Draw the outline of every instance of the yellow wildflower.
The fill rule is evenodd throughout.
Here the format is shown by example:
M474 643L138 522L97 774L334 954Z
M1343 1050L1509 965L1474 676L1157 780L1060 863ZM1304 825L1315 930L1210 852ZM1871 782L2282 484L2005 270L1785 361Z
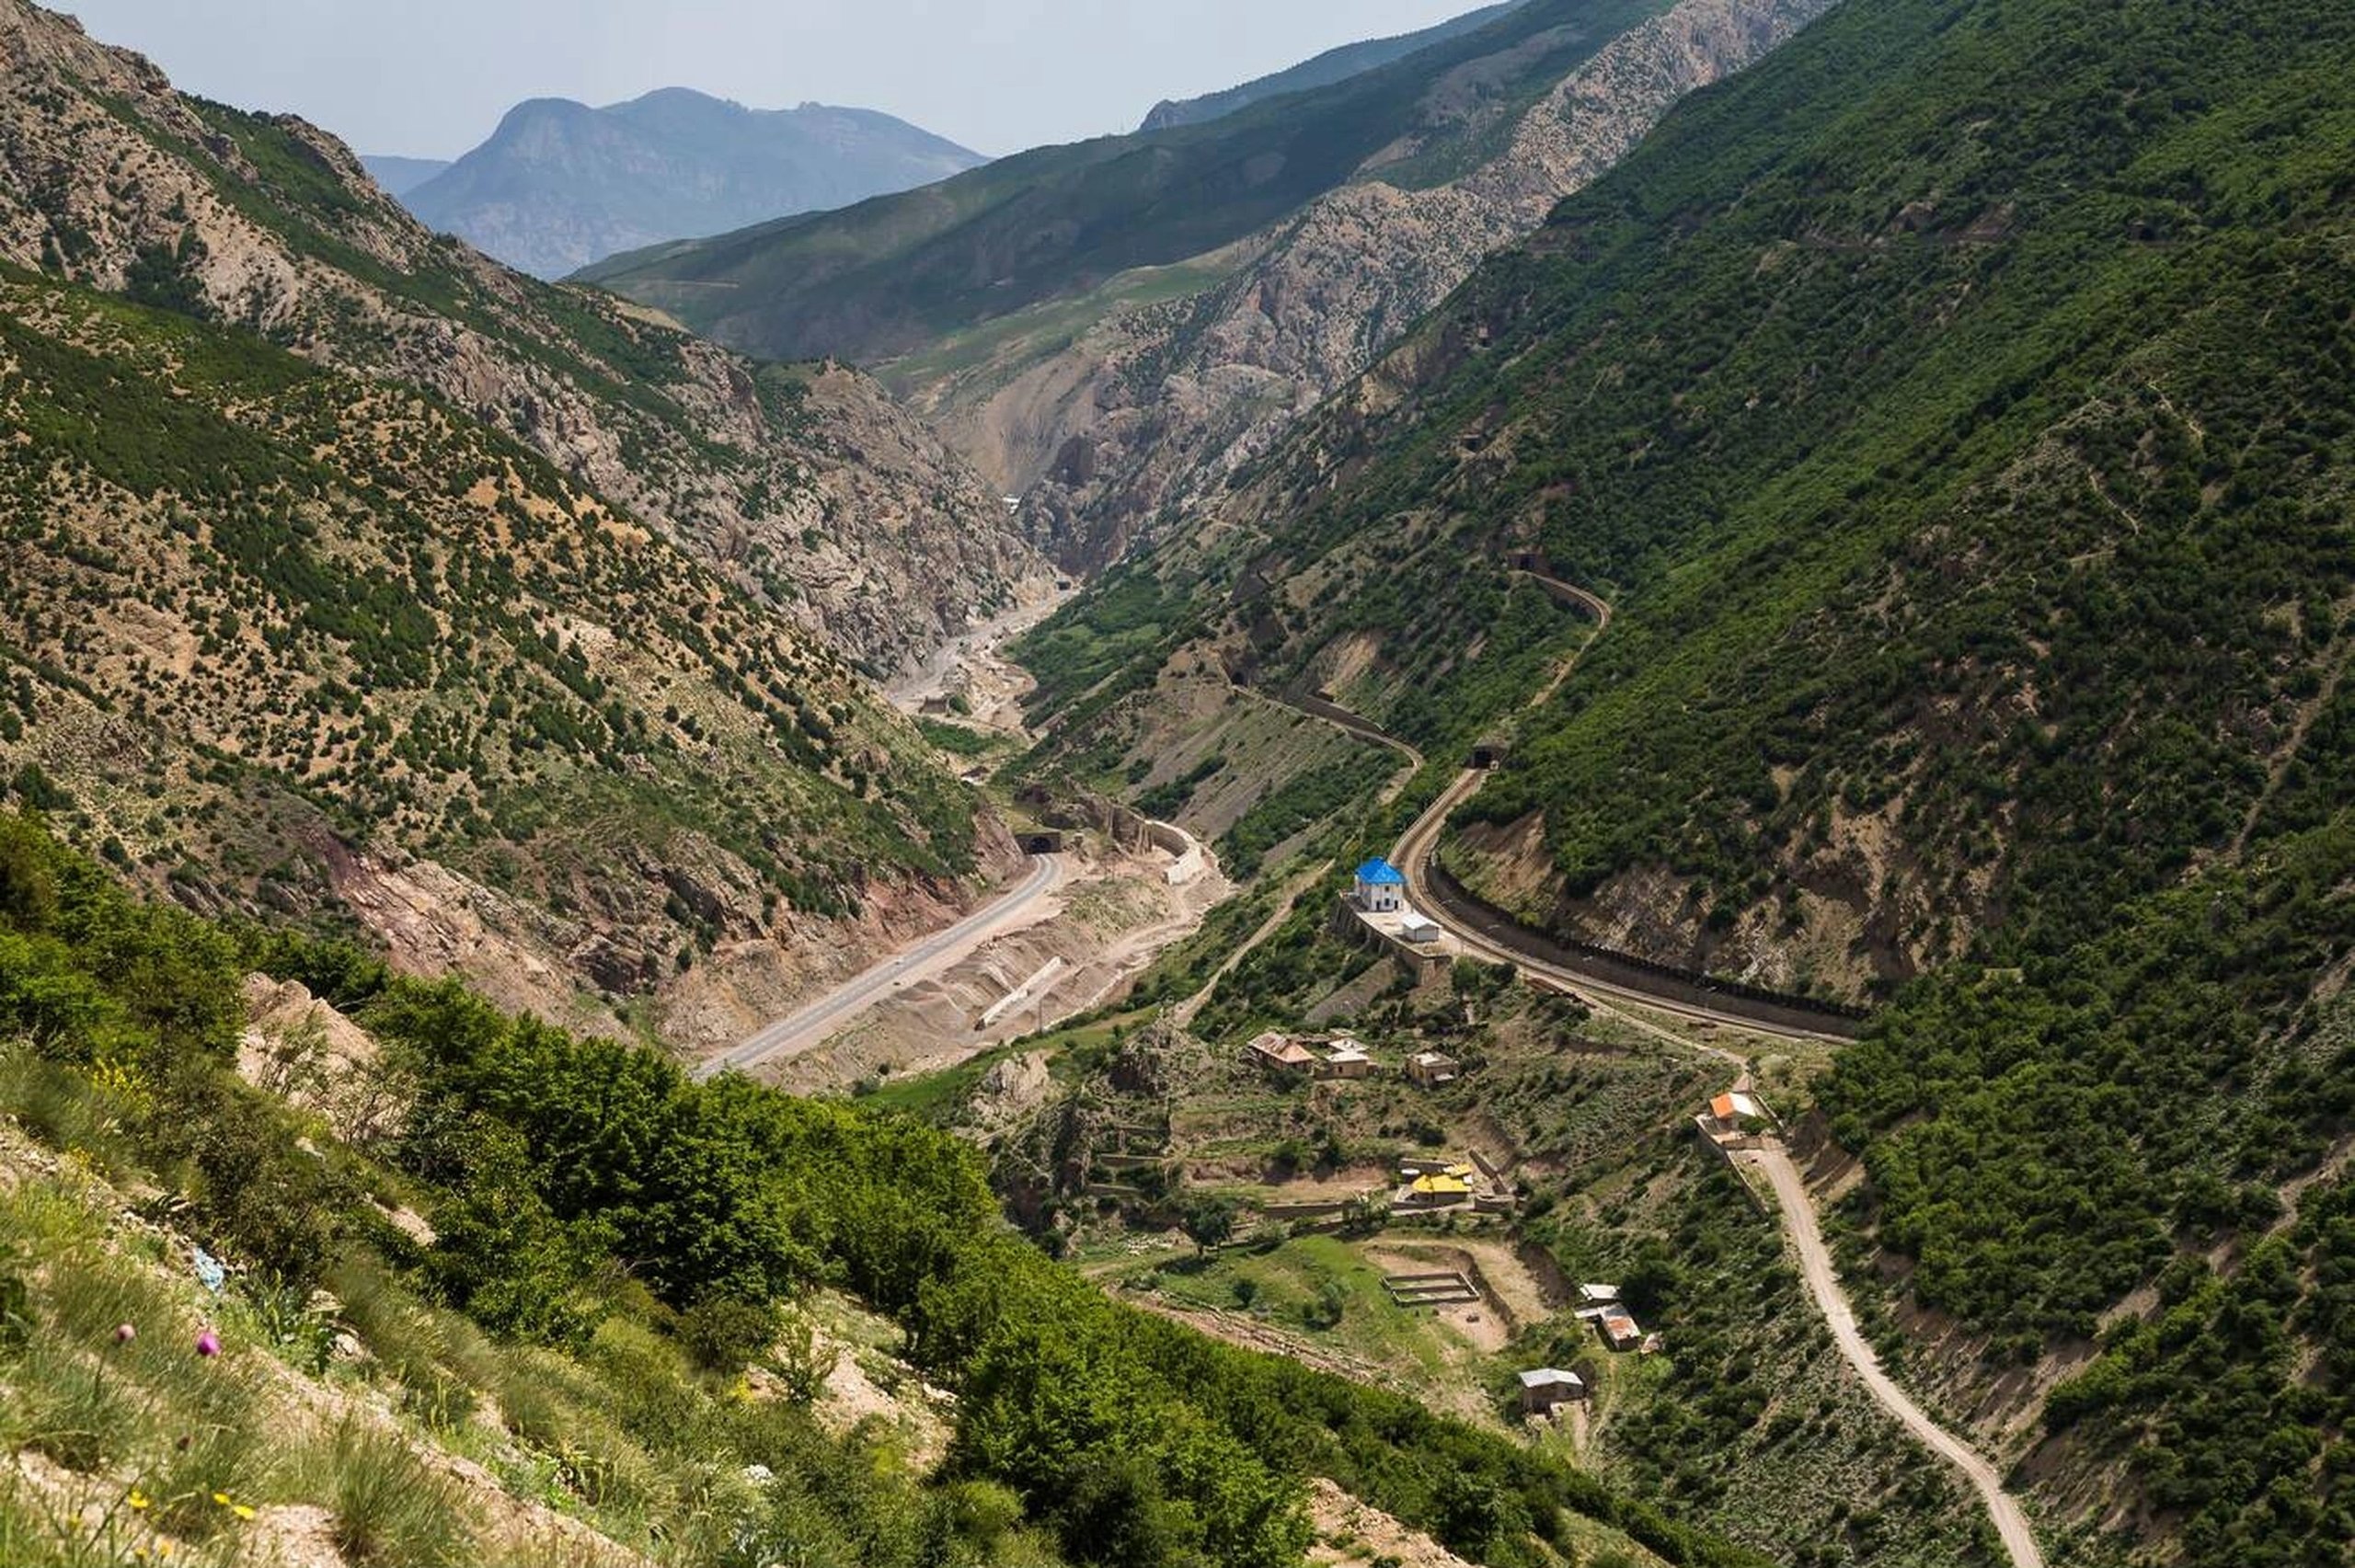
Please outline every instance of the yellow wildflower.
M127 1499L128 1505L134 1511L144 1511L150 1507L152 1500L134 1487L129 1494Z

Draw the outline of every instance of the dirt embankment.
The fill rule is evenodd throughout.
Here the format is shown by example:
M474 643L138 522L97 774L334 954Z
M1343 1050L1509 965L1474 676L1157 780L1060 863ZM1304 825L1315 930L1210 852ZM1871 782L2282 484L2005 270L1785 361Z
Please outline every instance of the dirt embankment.
M1180 858L1151 846L1138 852L1073 853L1067 880L1036 905L1035 919L990 940L937 975L892 992L813 1049L776 1064L775 1082L800 1093L844 1088L877 1074L899 1075L936 1071L1117 999L1165 948L1192 933L1211 910L1233 894L1232 885L1215 869L1174 886L1167 877ZM988 1016L1013 997L1019 1001L994 1017Z

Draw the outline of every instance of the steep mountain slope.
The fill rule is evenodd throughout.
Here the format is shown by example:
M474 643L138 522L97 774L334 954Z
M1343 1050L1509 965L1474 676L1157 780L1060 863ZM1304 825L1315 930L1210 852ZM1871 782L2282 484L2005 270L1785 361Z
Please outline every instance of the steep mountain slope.
M11 2L0 13L0 251L16 259L0 277L0 396L12 439L0 447L5 773L20 799L67 813L84 841L200 907L259 909L369 928L411 967L469 971L513 1003L567 1012L583 991L690 1002L706 1031L732 1033L744 985L761 1009L844 955L849 916L927 912L1005 845L914 734L853 674L847 651L887 658L1005 593L1030 558L994 526L978 487L858 377L813 368L758 367L510 273L423 233L309 128L182 100L143 62L94 46L67 21Z
M1478 798L1493 853L1461 867L1531 913L1670 957L1853 991L1964 950L1982 929L2041 940L2232 848L2277 771L2292 766L2343 654L2336 320L2326 215L2343 170L2319 149L2329 101L2264 119L2307 85L2271 81L2262 38L2191 66L2129 52L2129 64L2188 74L2209 108L2101 120L2065 157L2049 129L1982 115L2005 91L2040 106L2124 69L2107 50L2024 63L2011 25L1930 30L1940 9L1877 0L1799 55L1673 115L1636 157L1496 265L1390 360L1299 432L1193 544L1169 551L1157 570L1216 594L1281 596L1275 623L1255 609L1258 660L1285 676L1349 666L1352 695L1415 737L1448 733L1430 686L1403 678L1465 643L1451 585L1528 552L1613 597L1621 612L1534 743ZM2278 170L2215 151L2245 120L2269 127ZM1842 98L1879 72L1891 78L1867 109ZM1862 116L1915 104L1867 138Z
M1151 110L1138 129L1146 132L1215 120L1263 100L1334 85L1401 59L1420 50L1479 29L1499 17L1522 0L1511 0L1506 4L1491 5L1415 32L1337 47L1292 67L1224 90L1185 100L1165 100Z
M975 477L858 377L784 375L718 353L588 295L535 285L424 229L370 183L349 151L312 127L181 97L146 61L91 43L71 21L17 0L0 0L0 258L242 326L316 361L417 385L531 445L561 469L855 656L883 668L932 647L977 605L1004 600L1036 564Z
M1662 8L1661 0L1554 0L1389 66L1326 88L1199 125L1034 150L916 192L690 244L661 246L591 268L583 276L669 312L718 341L752 352L787 356L833 354L872 364L1044 301L1074 299L1131 269L1192 262L1281 220L1380 156L1402 181L1416 176L1410 162L1430 140L1493 129L1624 28ZM1433 92L1453 72L1453 92Z
M389 194L398 200L451 167L450 160L418 158L394 155L362 155L361 161L367 172Z
M718 234L801 212L835 208L932 183L984 163L982 156L886 114L815 104L764 112L680 87L600 109L560 98L534 100L511 110L489 139L428 182L396 195L424 222L534 276L557 278L626 249Z
M886 367L882 372L979 465L1025 494L1031 532L1066 559L1097 567L1211 505L1238 470L1270 448L1291 423L1363 369L1446 298L1492 250L1536 228L1556 202L1611 166L1683 94L1750 64L1828 6L1829 0L1683 0L1605 42L1518 113L1436 133L1419 155L1427 166L1465 171L1433 183L1395 177L1380 157L1350 181L1217 258L1213 285L1181 299L1121 309L1074 338L1050 306L1034 330L1021 318L984 329L994 339L978 361L962 339ZM1464 85L1455 72L1435 83L1429 101L1438 112Z
M1024 495L1029 530L1069 563L1093 567L1115 559L1136 539L1192 512L1304 411L1366 365L1450 292L1491 249L1534 228L1554 203L1624 154L1680 95L1751 63L1824 8L1825 0L1686 0L1671 7L1542 0L1382 70L1184 134L1230 137L1237 158L1258 143L1258 121L1304 131L1384 106L1380 131L1348 145L1353 165L1334 164L1329 189L1281 212L1251 211L1256 226L1202 235L1220 248L1190 257L1175 246L1092 289L1097 271L1072 272L1040 303L1007 315L996 298L978 299L979 324L951 327L882 368L887 378L1007 492ZM648 280L673 268L667 262L615 285L687 313L746 295L685 292ZM913 303L862 284L878 311ZM739 313L714 326L725 335L741 324ZM815 234L792 241L798 252L821 243Z
M1079 714L1166 658L1217 657L1262 683L1323 686L1435 752L1476 738L1506 705L1493 678L1548 626L1499 616L1513 566L1536 565L1609 596L1615 618L1451 838L1449 864L1496 900L1566 933L1774 985L1897 998L1823 1088L1825 1192L1847 1192L1842 1148L1865 1156L1854 1255L1879 1260L1890 1341L1915 1330L1911 1374L2034 1488L2051 1522L2111 1532L2156 1562L2343 1562L2348 1529L2349 1184L2355 1082L2345 981L2354 962L2355 552L2348 475L2355 470L2355 13L2322 0L2281 0L2225 14L2185 0L1851 0L1738 81L1681 105L1641 148L1483 272L1400 349L1293 434L1215 514L1048 628ZM1108 670L1070 653L1118 648Z

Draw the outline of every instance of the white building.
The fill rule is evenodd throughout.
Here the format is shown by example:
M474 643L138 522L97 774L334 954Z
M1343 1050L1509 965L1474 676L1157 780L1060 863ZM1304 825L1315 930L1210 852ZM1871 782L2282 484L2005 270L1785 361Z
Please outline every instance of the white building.
M1405 910L1407 881L1403 874L1385 859L1377 857L1367 862L1357 870L1353 898L1358 910L1369 914L1396 914Z

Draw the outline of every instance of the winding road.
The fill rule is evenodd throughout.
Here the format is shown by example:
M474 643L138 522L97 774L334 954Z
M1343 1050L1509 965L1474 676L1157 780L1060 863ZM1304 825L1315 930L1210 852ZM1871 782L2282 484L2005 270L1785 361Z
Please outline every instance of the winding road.
M1764 1173L1812 1299L1840 1350L1875 1400L1916 1439L1959 1471L1978 1494L2014 1568L2043 1568L2043 1559L2028 1516L1993 1464L1970 1445L1938 1425L1884 1370L1846 1299L1800 1172L1779 1143L1736 1158ZM1480 930L1432 894L1431 865L1450 816L1485 783L1486 773L1468 769L1403 834L1391 858L1420 893L1417 906L1470 952L1591 999L1611 998L1665 1013L1781 1037L1843 1040L1844 1035L1755 1015L1755 1010L1729 1012L1639 986L1616 983L1517 945L1511 933ZM1527 574L1557 598L1595 616L1599 635L1610 626L1613 607L1589 591L1534 572ZM1535 710L1555 695L1573 672L1591 640L1569 658L1529 706ZM1645 1025L1692 1049L1742 1066L1747 1083L1747 1063L1736 1053Z
M1785 1149L1775 1146L1734 1156L1739 1162L1764 1172L1784 1216L1786 1229L1798 1254L1807 1286L1842 1353L1854 1367L1872 1396L1920 1442L1960 1471L1978 1493L2015 1568L2043 1568L2043 1560L2031 1526L2017 1499L2005 1490L2000 1473L1977 1449L1940 1426L1881 1368L1878 1355L1862 1333L1823 1240L1801 1174Z
M1511 933L1481 929L1465 910L1453 908L1441 893L1431 870L1450 815L1485 784L1487 773L1467 769L1403 834L1390 857L1417 891L1415 905L1474 956L1509 964L1590 1001L1607 1000L1640 1005L1674 1016L1781 1038L1841 1043L1852 1037L1852 1032L1807 1021L1795 1010L1766 1003L1730 1000L1718 1004L1686 994L1694 988L1665 979L1651 982L1603 957L1541 955L1515 944ZM1698 1047L1738 1062L1733 1053Z
M706 1080L729 1070L749 1071L774 1059L794 1057L815 1047L854 1018L901 988L945 971L1015 923L1062 882L1063 865L1059 856L1035 856L1031 873L1022 883L962 921L873 966L784 1020L768 1026L723 1055L697 1067L694 1076Z

